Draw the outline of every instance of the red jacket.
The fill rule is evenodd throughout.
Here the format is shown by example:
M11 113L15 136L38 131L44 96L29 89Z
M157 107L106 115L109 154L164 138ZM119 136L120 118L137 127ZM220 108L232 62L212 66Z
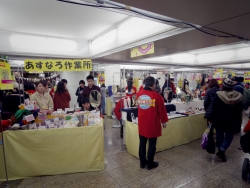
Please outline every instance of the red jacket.
M137 93L137 91L136 87L132 86L132 88L130 92L128 91L128 87L126 87L126 96L129 96L131 99L133 95Z
M68 91L65 91L65 92L58 94L56 91L53 99L54 105L54 110L57 111L55 110L59 109L65 110L65 108L69 108L70 106L69 104L71 100L71 97Z
M140 86L139 91L142 91L144 87L142 86Z
M170 83L170 86L173 92L173 94L176 94L176 88L174 84L172 83Z
M161 136L162 132L162 127L161 123L165 123L168 122L168 118L166 110L163 99L159 94L147 87L145 87L144 90L137 93L138 111L138 122L139 134L147 138L155 138Z
M117 119L120 120L121 118L121 109L124 108L124 99L127 99L129 97L125 97L121 99L117 102L117 103L114 109L114 112Z

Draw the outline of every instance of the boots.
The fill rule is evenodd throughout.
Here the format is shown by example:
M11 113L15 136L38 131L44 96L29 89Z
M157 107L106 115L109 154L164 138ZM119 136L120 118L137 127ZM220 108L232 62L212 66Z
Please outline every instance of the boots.
M219 148L219 150L216 154L222 161L223 162L227 162L227 160L225 156L225 151L221 151Z

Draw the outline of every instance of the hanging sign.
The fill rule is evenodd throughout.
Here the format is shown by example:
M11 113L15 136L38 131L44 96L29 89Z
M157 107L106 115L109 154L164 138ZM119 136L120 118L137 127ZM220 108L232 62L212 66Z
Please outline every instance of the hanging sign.
M214 76L213 76L217 81L218 79L218 83L221 84L223 79L223 69L218 69L214 72Z
M154 43L148 43L150 44L141 45L143 46L136 47L132 49L131 50L131 58L137 57L149 54L153 54L154 52Z
M250 72L245 72L244 75L244 82L249 83L250 81Z
M83 59L65 60L59 60L61 59L55 60L32 60L29 59L24 61L24 65L25 71L88 71L92 70L92 63L91 59Z
M98 76L98 80L99 84L105 84L105 74L101 73L103 74L99 74Z
M11 71L10 64L6 62L0 62L0 90L6 90L13 89L13 83L12 85L13 79L12 81Z

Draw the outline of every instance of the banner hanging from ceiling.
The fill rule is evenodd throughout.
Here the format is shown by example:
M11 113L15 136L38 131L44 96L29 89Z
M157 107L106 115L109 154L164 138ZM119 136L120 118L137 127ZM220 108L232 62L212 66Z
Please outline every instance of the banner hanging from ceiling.
M216 69L215 73L214 71L214 75L213 78L219 81L217 82L220 84L221 84L223 79L223 69Z
M13 82L11 74L11 71L10 64L6 62L0 62L0 90L6 90L13 89L13 84L12 84Z
M105 74L101 73L103 74L99 74L98 77L98 83L101 84L105 84Z
M92 70L92 60L90 59L83 59L65 60L59 60L61 59L53 60L48 59L44 60L35 60L29 59L24 61L24 65L25 71L48 71L46 72L53 71L88 71Z
M150 44L141 45L143 46L136 47L132 49L131 50L131 58L137 57L149 54L153 54L154 52L154 43L148 43Z
M245 72L244 75L244 81L245 83L249 83L250 81L250 72Z

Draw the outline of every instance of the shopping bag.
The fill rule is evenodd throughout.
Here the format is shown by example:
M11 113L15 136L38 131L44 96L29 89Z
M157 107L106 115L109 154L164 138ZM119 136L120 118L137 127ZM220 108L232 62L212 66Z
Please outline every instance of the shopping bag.
M241 147L243 151L243 152L248 153L250 153L250 132L246 133L245 135L241 136L240 141Z
M208 137L207 146L206 147L206 151L211 154L215 154L215 147L216 149L215 145L214 134L214 129L212 125L211 126L210 131Z
M207 144L208 142L208 138L210 131L211 126L209 125L208 127L203 134L201 141L201 143L202 149L206 149Z

